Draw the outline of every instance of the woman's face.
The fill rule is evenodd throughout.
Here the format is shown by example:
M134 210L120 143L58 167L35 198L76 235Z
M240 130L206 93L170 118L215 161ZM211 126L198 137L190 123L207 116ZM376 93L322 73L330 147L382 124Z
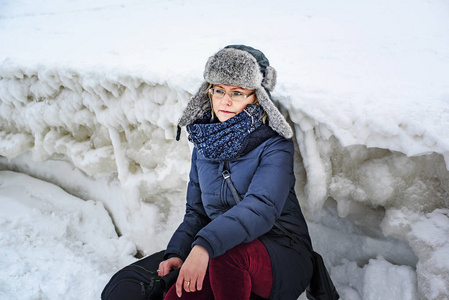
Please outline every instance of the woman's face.
M232 100L228 93L233 92L239 92L247 95L254 91L230 85L217 84L212 86L215 90L220 89L227 93L223 98L212 94L212 99L213 109L215 114L220 122L223 122L233 117L244 110L248 104L252 104L255 102L256 98L255 94L252 95L243 100Z

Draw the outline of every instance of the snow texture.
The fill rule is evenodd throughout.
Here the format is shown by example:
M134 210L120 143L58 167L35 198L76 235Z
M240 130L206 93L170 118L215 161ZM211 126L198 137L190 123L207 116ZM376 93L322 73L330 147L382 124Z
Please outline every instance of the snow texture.
M295 130L297 193L309 225L315 249L322 254L342 299L447 299L449 292L449 126L449 5L443 0L353 1L261 1L257 4L232 0L222 4L197 0L149 1L138 0L12 1L0 1L0 171L0 215L0 299L97 299L105 283L118 269L135 260L136 251L144 255L163 249L183 216L191 149L184 132L179 142L175 142L176 125L183 109L202 81L203 68L209 56L227 44L244 43L263 50L278 74L278 85L273 94L276 103Z

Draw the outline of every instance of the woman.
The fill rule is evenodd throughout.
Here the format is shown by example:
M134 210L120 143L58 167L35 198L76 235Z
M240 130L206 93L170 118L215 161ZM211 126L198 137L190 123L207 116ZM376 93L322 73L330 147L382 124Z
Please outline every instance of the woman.
M295 180L293 170L294 145L291 139L292 131L286 120L272 103L270 93L276 84L276 73L262 52L244 45L230 45L219 51L208 60L204 73L205 82L189 103L179 122L177 140L180 133L180 126L186 126L190 140L194 145L187 195L186 213L183 221L172 237L158 271L160 276L166 275L170 270L181 268L176 284L170 290L164 299L261 299L297 299L309 283L312 271L312 264L308 253L284 233L274 227L275 220L311 249L311 244L308 230L294 191ZM242 201L237 204L223 177L223 171L228 171Z

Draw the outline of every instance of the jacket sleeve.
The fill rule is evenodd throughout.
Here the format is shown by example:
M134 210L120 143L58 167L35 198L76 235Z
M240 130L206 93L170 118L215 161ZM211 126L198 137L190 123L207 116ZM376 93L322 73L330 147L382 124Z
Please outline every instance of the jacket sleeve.
M207 249L211 258L218 256L237 245L243 243L252 241L270 230L281 213L289 193L294 184L293 163L294 150L292 141L278 137L265 147L261 155L259 164L255 172L252 176L251 182L245 195L241 202L230 209L225 213L215 219L197 233L197 237L194 243L202 246ZM234 182L239 179L233 179Z
M206 214L202 203L201 194L201 190L198 181L198 176L196 164L197 153L195 148L192 154L191 168L187 190L187 195L186 212L183 221L173 235L168 245L164 256L166 259L170 257L176 256L180 258L184 261L190 252L195 237L199 230L208 224L210 220Z

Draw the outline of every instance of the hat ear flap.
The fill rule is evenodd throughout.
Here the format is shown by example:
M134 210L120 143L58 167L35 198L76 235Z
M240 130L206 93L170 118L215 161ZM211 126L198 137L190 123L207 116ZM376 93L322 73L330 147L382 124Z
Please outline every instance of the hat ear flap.
M263 88L257 88L256 91L256 96L259 103L268 116L268 125L275 131L287 139L293 138L293 131L285 118L278 109L273 102L270 97L267 91Z
M196 95L194 95L187 105L181 117L178 122L178 126L184 126L188 125L192 123L203 115L206 111L211 110L211 105L208 93L209 82L203 82Z
M276 70L272 67L271 66L267 66L265 71L265 75L261 85L269 91L273 91L276 84L277 78L277 74Z

